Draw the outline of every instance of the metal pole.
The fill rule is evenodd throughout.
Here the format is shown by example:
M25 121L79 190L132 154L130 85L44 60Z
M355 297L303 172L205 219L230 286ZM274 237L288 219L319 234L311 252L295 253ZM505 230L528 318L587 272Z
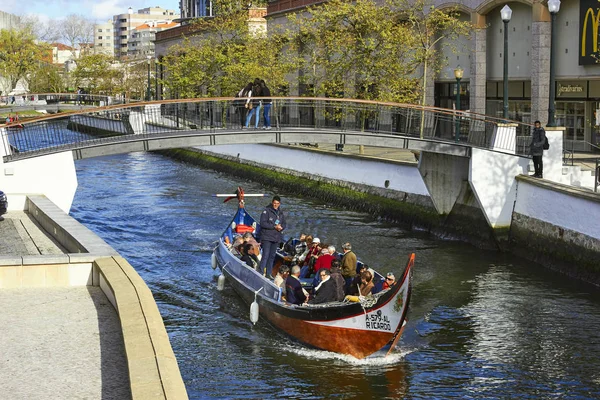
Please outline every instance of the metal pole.
M155 59L155 100L159 100L158 87L158 61L157 63Z
M150 87L151 87L150 74L150 60L148 60L147 67L147 91L146 100L149 101L151 100Z
M504 21L504 50L503 57L504 61L503 74L503 118L508 120L508 58L508 21Z
M456 109L459 113L461 109L460 104L461 87L460 84L461 78L456 78L457 82L457 86L456 105ZM460 117L458 113L457 113L456 117L455 128L455 142L459 143L460 139Z
M594 182L595 180L594 187L594 192L598 192L598 185L600 182L600 158L596 158L596 174L594 177Z
M548 120L547 126L552 127L556 127L555 118L555 53L555 25L556 13L551 13L551 37L550 60L550 78L549 97Z

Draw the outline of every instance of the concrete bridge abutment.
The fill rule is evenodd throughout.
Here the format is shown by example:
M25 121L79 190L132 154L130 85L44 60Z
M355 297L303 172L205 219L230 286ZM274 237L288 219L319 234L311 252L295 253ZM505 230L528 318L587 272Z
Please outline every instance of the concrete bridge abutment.
M77 187L77 178L73 155L72 151L68 151L15 161L10 163L5 163L3 157L7 151L10 151L10 146L5 146L3 142L0 146L0 189L7 194L9 210L24 211L27 195L35 194L43 194L68 215ZM5 128L0 128L0 138L6 142Z
M463 183L468 181L469 171L469 160L468 158L451 155L428 152L421 152L418 168L429 193L436 210L441 215L448 215L452 210L462 190Z

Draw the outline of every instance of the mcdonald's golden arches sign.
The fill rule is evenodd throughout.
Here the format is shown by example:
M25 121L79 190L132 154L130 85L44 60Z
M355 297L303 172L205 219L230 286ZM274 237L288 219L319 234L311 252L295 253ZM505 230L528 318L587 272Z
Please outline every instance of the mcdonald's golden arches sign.
M580 35L579 58L579 65L600 64L599 38L600 8L600 0L580 0Z

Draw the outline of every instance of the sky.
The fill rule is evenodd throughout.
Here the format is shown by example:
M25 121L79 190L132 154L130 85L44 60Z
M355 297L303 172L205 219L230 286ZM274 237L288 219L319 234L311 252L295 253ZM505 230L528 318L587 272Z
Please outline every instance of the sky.
M106 22L109 18L111 20L113 15L127 13L128 8L131 7L136 11L142 8L159 6L166 9L172 9L179 13L179 0L0 0L0 10L6 12L22 16L31 14L35 14L45 21L51 19L59 19L71 14L79 14L97 22Z

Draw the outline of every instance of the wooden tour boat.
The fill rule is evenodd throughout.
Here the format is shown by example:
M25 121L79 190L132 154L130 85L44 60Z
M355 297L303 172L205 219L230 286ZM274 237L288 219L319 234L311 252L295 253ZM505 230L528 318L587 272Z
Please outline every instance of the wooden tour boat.
M295 305L286 302L282 297L281 289L275 285L271 279L265 277L242 261L231 248L235 235L250 231L258 239L260 235L260 225L245 211L242 190L238 188L236 195L219 195L239 198L239 206L232 221L220 238L212 256L212 266L221 270L219 278L219 288L223 289L225 279L250 307L250 318L255 324L259 315L276 328L295 340L313 348L350 355L359 358L387 356L395 348L407 321L407 314L411 292L412 271L415 255L411 253L403 273L394 286L377 294L361 297L361 302L333 302L322 304ZM277 253L276 264L290 258L290 254L284 250L294 249L294 245L281 247ZM312 283L312 278L303 280L303 285ZM376 279L383 279L382 275L375 271Z

